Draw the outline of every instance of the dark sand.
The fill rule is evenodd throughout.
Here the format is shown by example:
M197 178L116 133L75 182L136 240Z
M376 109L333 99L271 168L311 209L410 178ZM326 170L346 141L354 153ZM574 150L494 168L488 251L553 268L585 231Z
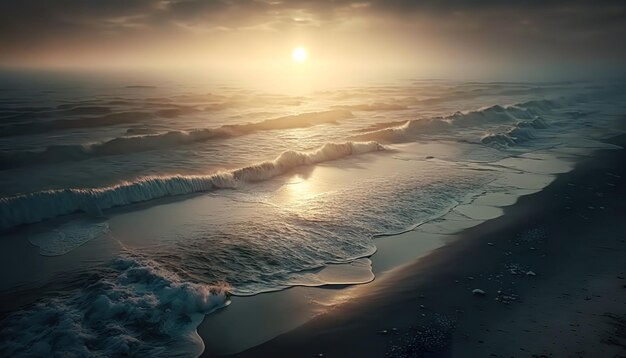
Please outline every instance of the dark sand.
M415 356L494 357L626 357L626 150L604 150L583 161L572 172L563 175L541 192L521 198L516 204L505 209L505 215L461 232L454 241L410 265L404 266L361 288L355 298L335 307L298 328L239 354L243 356L304 357L308 356L341 357L411 357ZM626 147L626 135L609 141ZM485 290L484 297L473 294L472 289Z

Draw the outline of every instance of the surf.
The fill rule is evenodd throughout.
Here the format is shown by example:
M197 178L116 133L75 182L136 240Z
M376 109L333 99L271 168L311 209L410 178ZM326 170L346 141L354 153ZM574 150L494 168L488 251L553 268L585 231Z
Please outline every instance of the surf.
M285 151L273 160L258 163L234 170L205 175L179 175L160 177L147 177L131 182L124 182L113 186L94 188L48 190L0 198L0 229L5 229L22 224L32 223L59 216L79 212L83 212L100 217L105 209L143 202L155 199L236 187L241 184L262 181L284 174L298 166L312 165L345 157L386 150L379 142L348 142L340 143L327 143L313 151Z
M336 109L326 111L305 113L269 119L258 122L224 125L214 128L205 128L189 130L177 130L154 134L137 135L120 137L101 142L71 145L51 145L40 151L9 151L0 153L0 169L8 169L45 163L55 163L85 160L92 158L115 155L121 155L153 150L165 149L216 139L226 139L250 134L260 131L279 130L308 127L321 124L335 123L339 120L353 118L352 112L344 109ZM135 114L126 116L122 114L107 116L105 122L101 123L103 119L90 119L88 123L92 121L97 121L98 125L107 125L116 124L121 120L125 121L137 115ZM58 120L51 124L41 123L32 124L38 126L43 130L52 125L61 123L66 128L75 128L75 121L83 122L83 120Z

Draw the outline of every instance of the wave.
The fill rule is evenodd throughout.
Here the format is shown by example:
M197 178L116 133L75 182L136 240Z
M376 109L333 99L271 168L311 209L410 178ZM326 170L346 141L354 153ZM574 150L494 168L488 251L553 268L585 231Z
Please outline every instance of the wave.
M102 115L111 113L111 108L104 106L76 106L72 107L67 108L61 107L58 109L64 109L60 114L73 115Z
M345 142L343 143L328 143L316 150L307 152L293 151L285 151L275 159L234 170L207 175L155 177L149 177L108 187L84 189L67 189L49 190L0 198L0 229L5 229L22 224L33 223L46 219L77 212L84 212L100 216L103 210L161 198L214 190L222 188L235 188L240 182L254 182L266 180L283 174L297 167L335 160L348 156L384 150L383 146L376 142Z
M124 87L124 88L129 89L155 89L158 87L151 85L129 85Z
M114 125L142 121L154 118L154 114L147 112L120 112L91 118L69 119L61 119L37 122L20 123L3 126L0 133L0 137L44 133L49 131L70 129L85 128L90 128Z
M88 144L47 146L43 151L12 151L0 153L0 169L6 169L42 163L54 163L84 160L96 157L125 154L161 149L215 139L221 139L235 137L253 133L259 131L309 127L315 125L327 123L334 123L338 120L354 117L352 113L346 110L329 110L329 111L305 113L297 115L286 116L253 123L226 125L216 128L199 129L188 131L171 131L163 133L120 137L103 142Z
M537 118L531 121L517 123L514 127L503 133L489 133L481 138L481 143L489 145L504 147L515 145L535 138L533 129L544 129L548 128L548 124L541 118Z
M333 108L350 110L361 111L386 111L405 110L409 108L406 105L390 103L385 103L377 102L372 104L365 104L343 105L333 106Z
M520 120L538 120L547 125L539 116L563 106L559 102L551 100L536 100L505 107L498 105L491 106L481 110L463 113L458 112L446 117L425 118L405 121L402 125L375 130L355 135L349 138L353 140L372 140L391 143L410 141L421 135L431 135L440 134L464 128L475 127L491 124L515 123Z
M518 106L532 110L548 111L561 108L563 107L562 101L565 101L565 99L561 99L561 101L554 100L542 100L533 100L522 103ZM581 95L581 98L588 100L588 96Z
M41 300L32 306L9 315L0 323L0 355L8 357L23 356L67 356L76 357L99 356L105 357L118 356L198 356L204 345L195 331L205 315L229 304L229 287L225 285L207 285L185 282L175 273L167 270L154 261L131 255L123 255L106 266L106 272L94 275L84 287L71 291L63 296Z
M89 241L99 237L105 236L109 231L109 226L106 221L80 220L76 220L64 224L57 228L50 231L46 231L34 234L28 237L29 242L35 246L39 247L39 253L44 256L58 256L63 255L79 247Z
M452 125L448 121L437 118L433 118L431 119L421 119L405 121L401 126L386 128L353 136L349 139L356 140L373 140L390 143L409 141L413 140L417 135L428 134L442 133L451 129Z
M179 117L185 115L196 113L200 111L198 108L190 106L175 106L171 108L161 109L156 112L160 117L169 118L174 118Z

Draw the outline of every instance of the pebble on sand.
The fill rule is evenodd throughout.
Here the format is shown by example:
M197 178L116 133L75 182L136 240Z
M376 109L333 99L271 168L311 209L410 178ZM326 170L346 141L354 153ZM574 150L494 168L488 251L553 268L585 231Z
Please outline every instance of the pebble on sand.
M474 289L473 291L472 289L472 294L476 295L477 296L484 296L486 295L485 291L484 291L480 289Z

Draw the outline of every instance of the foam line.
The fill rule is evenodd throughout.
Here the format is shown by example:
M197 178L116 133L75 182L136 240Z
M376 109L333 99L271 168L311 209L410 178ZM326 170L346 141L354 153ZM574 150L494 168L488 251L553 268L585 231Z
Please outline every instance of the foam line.
M285 151L273 160L260 163L234 170L207 175L154 177L148 177L107 187L84 189L63 189L42 191L8 197L0 198L0 229L6 229L17 225L36 222L46 219L76 212L84 212L99 216L103 210L161 198L215 190L223 188L235 188L239 183L263 181L281 175L299 166L310 165L360 154L384 150L383 146L376 142L346 142L342 143L327 143L315 151Z

